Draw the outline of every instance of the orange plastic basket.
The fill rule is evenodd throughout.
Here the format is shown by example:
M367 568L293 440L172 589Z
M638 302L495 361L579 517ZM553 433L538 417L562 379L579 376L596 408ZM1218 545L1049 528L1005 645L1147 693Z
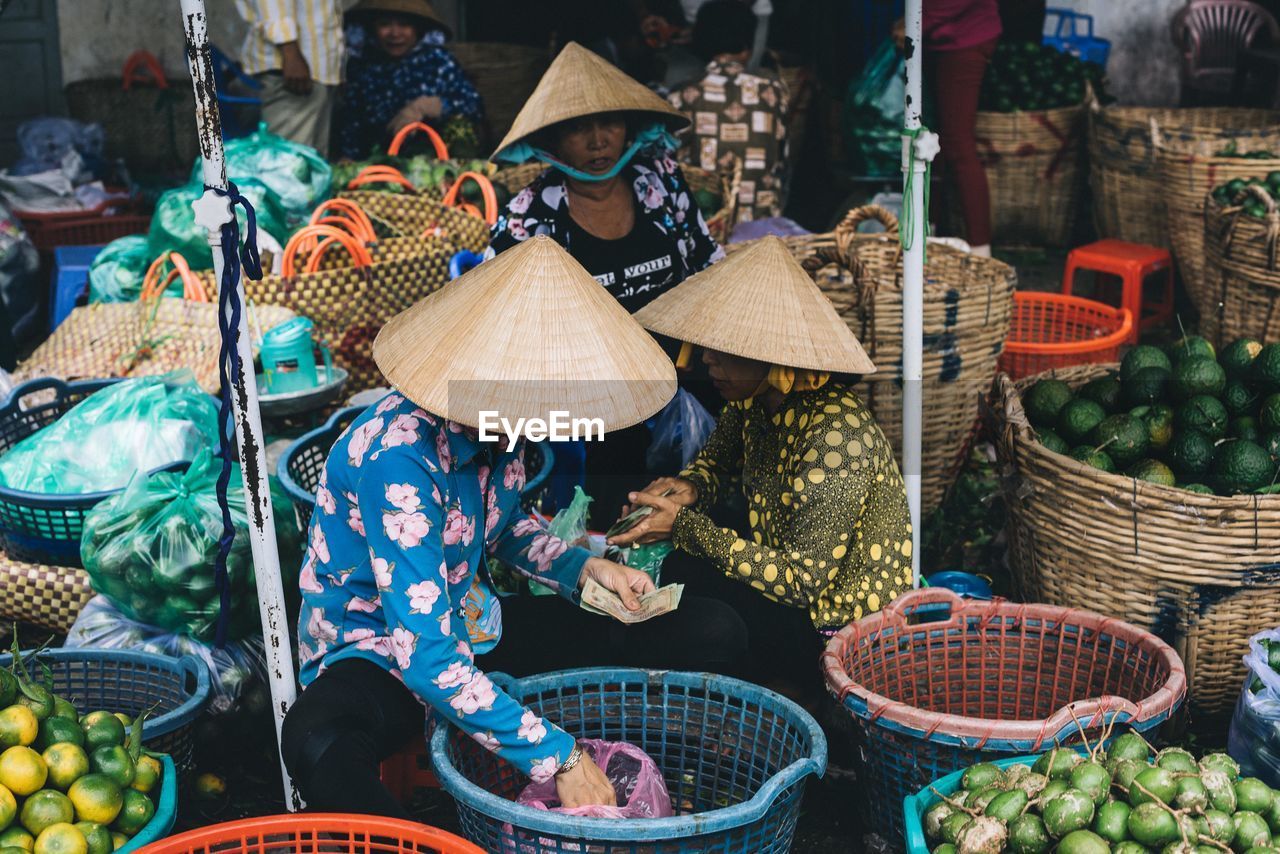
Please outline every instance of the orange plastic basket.
M297 854L484 854L483 849L457 836L429 826L407 821L381 817L338 814L306 813L249 819L215 825L170 837L140 848L136 854L275 854L282 851Z
M1132 335L1133 319L1130 311L1079 297L1042 292L1016 292L1009 333L998 368L1016 379L1041 373L1048 370L1082 364L1118 361L1118 349Z

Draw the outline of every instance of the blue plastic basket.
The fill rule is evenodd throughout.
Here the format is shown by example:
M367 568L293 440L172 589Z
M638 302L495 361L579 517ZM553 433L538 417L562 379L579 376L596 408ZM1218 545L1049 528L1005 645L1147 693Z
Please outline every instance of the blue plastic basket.
M177 772L172 758L166 754L157 754L163 767L160 793L153 818L133 837L127 843L115 850L115 854L127 854L167 837L173 829L177 815Z
M277 468L277 476L294 505L295 517L300 529L305 532L309 524L320 476L331 448L343 431L366 407L356 406L339 410L322 426L302 436L290 445L280 459ZM532 501L548 480L555 457L546 443L526 443L525 457L527 470L536 470L536 474L527 481L522 493L526 503Z
M949 796L961 788L961 780L964 773L964 769L954 772L921 789L918 793L906 797L903 802L904 831L906 850L909 854L930 854L923 826L923 817L926 811L941 799L938 795ZM998 760L992 763L1002 769L1017 765L1032 766L1037 760L1039 755L1031 755Z
M80 543L84 517L98 503L118 493L123 489L73 495L56 495L28 492L0 486L0 548L12 559L29 563L81 567ZM69 383L53 378L41 378L19 385L0 407L0 456L23 439L55 421L90 394L121 380L117 379L91 380ZM167 470L181 469L189 464L184 462L163 468Z
M1043 36L1042 43L1063 52L1071 54L1084 61L1097 63L1105 68L1109 55L1111 44L1109 40L1094 36L1094 21L1091 15L1079 13L1069 9L1052 7L1046 9L1046 28L1050 31Z
M43 650L39 654L23 653L23 663L33 678L41 679L40 661L49 666L55 694L68 700L82 713L99 710L123 713L131 718L144 711L150 712L144 726L145 746L155 752L169 754L179 770L186 771L191 767L194 724L209 700L211 689L208 667L194 655L177 658L147 652L77 648ZM12 656L0 654L0 667L8 667Z
M463 835L486 850L530 854L589 851L601 854L645 852L783 852L790 851L806 778L826 771L826 740L815 720L798 706L775 693L743 681L707 674L600 668L567 671L514 680L498 679L510 695L578 737L631 742L646 751L659 765L679 816L659 819L627 820L580 818L518 805L513 801L529 779L454 727L438 726L431 740L431 756L442 786L456 801Z

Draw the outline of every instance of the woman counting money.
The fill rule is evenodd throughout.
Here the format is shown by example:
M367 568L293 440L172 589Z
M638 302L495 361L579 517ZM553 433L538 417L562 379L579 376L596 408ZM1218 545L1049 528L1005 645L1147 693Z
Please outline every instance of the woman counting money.
M678 477L661 478L630 497L635 505L651 508L651 514L609 542L620 545L670 539L677 550L664 565L664 580L683 580L689 591L729 601L747 622L752 678L764 683L801 677L800 700L815 700L820 693L818 662L825 637L865 614L878 610L911 585L911 525L903 480L889 445L871 413L851 387L852 377L876 370L855 336L777 237L754 242L649 304L635 318L646 328L684 341L682 361L698 348L726 405L700 456ZM707 514L738 477L748 509L745 533L717 524Z
M395 390L359 416L333 446L320 478L301 577L300 678L305 688L283 723L282 755L304 798L313 809L409 817L378 779L379 763L424 730L424 708L435 721L458 727L536 782L553 778L565 806L614 803L613 788L569 733L508 696L477 667L476 656L494 649L503 634L503 617L490 583L486 561L493 558L559 592L567 614L587 613L576 606L583 586L609 591L629 613L654 589L646 574L600 558L549 535L541 521L520 511L519 496L525 481L523 446L477 430L483 412L516 424L520 418L548 420L554 411L599 420L607 430L630 426L660 409L675 391L675 370L658 345L553 241L540 237L470 272L390 321L375 340L374 359ZM707 630L737 616L717 602L701 609L695 597L669 613L632 628L649 656L702 643ZM572 634L573 620L521 627L510 647L549 670L558 649L611 652L606 631ZM599 393L625 387L627 395Z

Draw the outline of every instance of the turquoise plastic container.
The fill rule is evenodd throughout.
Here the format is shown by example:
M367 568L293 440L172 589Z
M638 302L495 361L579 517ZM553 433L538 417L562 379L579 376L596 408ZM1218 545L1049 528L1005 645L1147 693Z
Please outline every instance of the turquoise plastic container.
M172 830L175 823L177 812L177 774L175 766L170 756L166 754L150 754L160 759L163 768L160 792L154 816L150 822L123 846L116 850L115 854L128 854L168 836Z
M271 394L281 394L312 389L321 385L322 381L318 373L313 341L314 323L306 317L296 317L264 333L260 356L267 384L266 393ZM322 347L326 380L329 375L332 362L330 352Z

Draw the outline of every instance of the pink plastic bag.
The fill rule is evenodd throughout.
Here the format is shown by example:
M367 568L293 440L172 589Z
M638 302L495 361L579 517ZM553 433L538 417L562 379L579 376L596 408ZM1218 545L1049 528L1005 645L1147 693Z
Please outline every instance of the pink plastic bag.
M652 759L638 747L624 742L614 742L592 739L582 739L578 742L596 764L603 770L614 788L618 807L600 805L569 808L560 806L554 779L541 783L531 783L518 795L517 804L576 816L629 819L670 817L674 814L669 794L660 770Z

